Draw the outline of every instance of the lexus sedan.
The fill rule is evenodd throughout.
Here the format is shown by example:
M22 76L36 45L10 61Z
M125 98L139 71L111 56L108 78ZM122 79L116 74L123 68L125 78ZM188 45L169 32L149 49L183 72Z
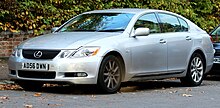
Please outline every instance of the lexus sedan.
M214 63L211 71L210 74L220 75L220 25L216 27L210 34L211 38L212 36L213 45L215 50L214 59Z
M154 79L161 79L174 77L179 78L183 84L190 86L197 86L201 84L204 76L211 68L213 64L214 52L212 43L209 35L203 30L187 19L174 13L161 10L143 9L110 9L106 10L97 10L83 13L69 20L59 27L53 29L53 33L48 34L32 38L27 40L16 47L9 59L9 77L26 90L31 90L41 88L44 83L57 83L80 84L95 84L99 90L105 93L114 93L120 90L121 82Z

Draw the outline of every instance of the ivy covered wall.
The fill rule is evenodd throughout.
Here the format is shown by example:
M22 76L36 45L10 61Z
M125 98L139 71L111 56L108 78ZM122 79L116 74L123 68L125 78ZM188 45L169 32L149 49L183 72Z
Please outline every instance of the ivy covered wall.
M46 30L50 30L52 27L60 25L72 17L76 15L86 11L95 10L115 8L143 8L158 9L170 11L177 13L189 19L208 32L209 32L216 26L220 23L220 0L0 0L0 32L5 31L15 32L24 31L33 31L34 35L38 35L42 33Z

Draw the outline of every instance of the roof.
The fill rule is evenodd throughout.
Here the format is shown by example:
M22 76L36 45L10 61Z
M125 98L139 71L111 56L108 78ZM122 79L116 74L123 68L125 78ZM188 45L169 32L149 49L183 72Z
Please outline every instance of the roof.
M125 13L138 14L148 12L162 12L169 13L174 15L181 16L175 13L163 10L152 9L148 9L134 8L117 8L115 9L111 9L101 10L97 10L89 11L82 14L91 13Z
M132 8L118 8L114 9L110 9L102 10L97 10L86 12L87 13L110 13L108 12L113 13L131 13L135 14L146 11L150 11L154 10L155 11L154 9L146 9Z

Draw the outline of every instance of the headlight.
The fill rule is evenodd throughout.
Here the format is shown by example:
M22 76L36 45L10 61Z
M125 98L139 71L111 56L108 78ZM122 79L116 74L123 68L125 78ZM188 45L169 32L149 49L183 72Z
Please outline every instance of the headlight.
M82 47L84 48L80 48L77 52L77 50L66 50L61 53L60 58L73 58L86 57L93 56L97 54L100 48L101 47Z
M17 48L14 48L11 55L16 57L20 57L22 52L22 50Z
M81 49L74 54L73 57L86 57L93 56L97 54L100 48L101 47L85 47Z
M11 55L14 56L16 56L17 50L17 48L14 48Z
M76 50L66 50L62 52L60 56L60 58L66 58L70 56L75 54L76 52Z

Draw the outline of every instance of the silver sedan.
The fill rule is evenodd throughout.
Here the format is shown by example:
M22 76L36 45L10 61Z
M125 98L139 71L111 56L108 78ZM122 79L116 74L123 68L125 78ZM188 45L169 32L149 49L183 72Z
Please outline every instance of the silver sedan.
M175 77L179 78L183 84L190 86L197 86L201 84L204 76L211 68L213 64L213 60L214 52L212 43L208 34L189 20L181 16L174 13L161 10L141 9L111 9L107 10L97 10L84 13L72 18L61 26L53 29L53 33L44 35L29 39L16 47L9 59L9 75L12 81L13 79L26 90L31 90L42 87L44 83L50 82L54 83L87 84L96 84L99 89L106 93L114 93L120 90L121 82L142 80L145 79L161 79Z

